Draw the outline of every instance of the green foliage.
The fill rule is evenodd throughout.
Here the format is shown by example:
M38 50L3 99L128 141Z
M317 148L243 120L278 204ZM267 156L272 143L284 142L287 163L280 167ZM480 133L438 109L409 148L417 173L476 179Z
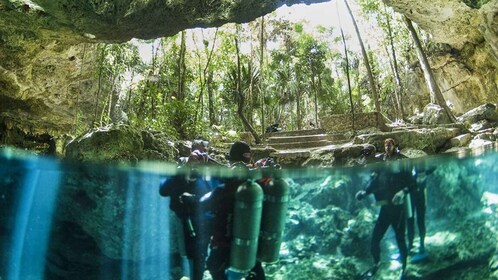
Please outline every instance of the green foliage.
M345 68L344 46L337 28L319 27L311 34L304 22L292 23L267 14L264 20L264 42L260 42L261 20L245 25L228 24L218 29L214 40L215 30L209 29L182 32L174 36L148 42L152 58L150 62L142 62L135 44L102 45L100 51L100 63L97 75L101 83L96 101L96 118L104 123L112 121L109 109L115 104L121 104L132 125L160 130L178 138L187 139L203 136L230 140L233 134L227 131L233 130L240 132L246 129L237 112L240 96L244 97L243 113L251 126L259 132L264 118L265 124L274 123L286 124L288 130L301 129L302 125L315 117L315 96L317 100L317 116L351 112L346 72L350 72L354 111L371 110L374 104L370 99L366 71L360 61L361 56L357 50L348 46L349 68ZM384 108L391 107L396 85L392 68L391 41L401 68L408 72L407 67L401 67L416 59L408 33L401 18L379 0L359 0L365 17L373 18L385 35L385 49L368 51L368 55L379 91L381 101ZM238 87L236 38L240 49L240 93ZM127 85L122 82L129 78L130 73L134 78L133 83ZM430 36L425 36L426 46L431 46ZM264 51L262 66L260 52L262 43Z
M141 62L137 48L129 43L121 44L102 44L98 45L99 61L96 74L98 81L97 97L95 101L95 112L93 124L102 126L108 124L117 104L119 104L119 99L118 95L122 88L122 82L125 77L126 73L132 69L141 68Z

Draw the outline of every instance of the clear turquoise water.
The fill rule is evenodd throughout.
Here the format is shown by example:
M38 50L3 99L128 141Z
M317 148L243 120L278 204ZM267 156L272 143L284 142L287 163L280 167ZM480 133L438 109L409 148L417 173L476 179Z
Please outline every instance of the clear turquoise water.
M82 164L38 156L24 155L5 148L0 153L0 280L47 279L176 279L179 274L179 263L170 220L169 199L159 196L158 187L161 180L176 173L176 166L153 162L144 162L133 165L119 164ZM407 161L408 168L436 168L436 176L429 182L428 221L447 221L447 215L459 215L460 208L463 215L479 212L495 215L498 201L494 201L498 195L498 154L493 146L488 149L442 155ZM300 187L322 191L327 188L336 189L340 180L347 182L343 193L350 197L329 199L326 203L347 209L353 218L365 205L356 203L351 199L372 171L392 168L382 163L359 167L283 169L280 174L291 181L293 199L299 199ZM297 268L299 264L289 261L299 255L295 238L307 238L315 233L306 233L305 224L299 224L299 202L291 200L286 231L290 233L283 245L282 263L270 267L269 279L288 279L298 272L292 269L280 269L287 264ZM461 196L476 196L472 201L477 205L452 205L451 199L440 201L440 192L451 193L444 199ZM222 169L204 169L202 174L217 177L246 176ZM327 271L315 271L316 279L331 279ZM326 258L337 254L337 249L327 252L318 252ZM313 201L307 201L313 207L324 209L330 205L313 205ZM435 235L436 227L429 227L428 235ZM305 243L302 250L312 250ZM328 270L319 266L312 269ZM349 206L344 205L346 199Z

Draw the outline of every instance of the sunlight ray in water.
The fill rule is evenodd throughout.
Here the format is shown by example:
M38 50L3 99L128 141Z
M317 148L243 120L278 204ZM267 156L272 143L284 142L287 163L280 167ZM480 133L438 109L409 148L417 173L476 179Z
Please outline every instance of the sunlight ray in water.
M167 203L157 195L157 188L160 180L157 174L138 173L134 171L130 171L126 173L127 181L124 216L122 257L121 266L121 280L136 279L149 279L160 276L167 279L170 272L169 267L169 223ZM134 269L130 267L130 263L137 263L137 267Z
M141 261L135 279L151 279L155 277L161 277L168 278L169 272L169 254L167 250L168 246L169 235L167 213L169 213L165 203L158 194L157 187L160 181L158 176L153 174L141 173L138 177L136 186L139 199L139 204L135 209L138 213L138 224L139 232L138 236L139 240L139 244L138 257Z
M128 183L126 187L125 206L125 212L123 232L123 248L122 254L123 256L121 264L121 280L128 280L129 268L128 261L130 258L133 243L132 232L134 222L133 219L135 204L135 193L139 188L137 187L137 183L135 179L134 172L131 172L128 177Z
M52 218L55 204L54 202L58 194L60 179L60 170L57 162L46 160L41 158L31 162L24 167L25 176L17 205L14 229L12 235L10 251L12 255L9 261L7 280L42 279L45 268L45 257L48 245L49 235L53 220Z

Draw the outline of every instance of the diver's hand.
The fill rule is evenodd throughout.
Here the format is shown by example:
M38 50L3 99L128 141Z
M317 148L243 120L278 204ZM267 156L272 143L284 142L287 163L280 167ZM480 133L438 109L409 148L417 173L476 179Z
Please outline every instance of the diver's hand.
M398 192L397 192L394 196L392 200L392 203L395 205L399 205L403 204L403 202L405 194L403 190L402 190Z
M365 191L364 190L360 190L362 191L357 192L355 196L358 201L359 201L363 200L366 196L367 195Z
M197 197L193 194L186 192L183 193L183 194L179 196L179 201L182 203L187 204L191 204L195 202L196 198Z
M206 163L208 160L208 154L204 152L202 152L198 150L195 150L191 152L188 162Z

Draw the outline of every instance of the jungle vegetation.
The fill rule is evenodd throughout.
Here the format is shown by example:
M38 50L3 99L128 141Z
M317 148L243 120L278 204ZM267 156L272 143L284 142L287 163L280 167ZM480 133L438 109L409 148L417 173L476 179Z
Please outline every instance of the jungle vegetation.
M273 13L246 24L227 24L218 28L186 30L174 36L151 41L131 42L119 44L99 44L98 49L98 68L95 74L99 83L95 97L95 112L90 126L104 126L115 121L121 115L126 115L127 121L134 126L163 131L178 139L192 139L198 137L212 139L215 134L217 139L230 138L230 132L251 131L257 142L261 141L266 126L277 123L289 130L299 130L318 123L322 115L380 111L390 119L405 119L410 114L403 105L403 101L410 93L405 91L407 73L413 70L414 66L428 63L425 57L438 49L438 45L431 41L430 36L378 0L356 0L360 10L353 11L345 0L338 3L347 5L349 15L328 11L330 15L340 17L342 22L353 21L360 48L354 47L351 36L345 36L341 25L336 27L319 27L314 30L308 30L304 21L296 22L280 19ZM380 36L380 47L372 48L368 40L357 27L357 22L370 23ZM446 107L444 99L437 89L437 84L431 84L437 90L427 99ZM151 60L145 61L140 57L138 45L150 47ZM436 82L430 79L431 72L424 72L429 84Z

